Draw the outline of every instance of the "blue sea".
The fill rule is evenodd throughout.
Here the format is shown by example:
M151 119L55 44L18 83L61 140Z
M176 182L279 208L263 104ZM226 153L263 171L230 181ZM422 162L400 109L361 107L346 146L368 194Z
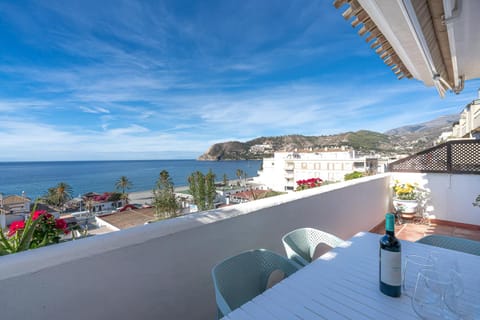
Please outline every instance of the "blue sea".
M261 160L225 161L170 160L146 160L136 161L73 161L51 162L0 162L0 193L21 195L23 190L26 196L34 199L45 194L49 188L54 186L60 182L65 182L73 188L73 197L92 191L100 193L115 190L115 182L123 175L127 176L133 185L129 192L136 191L153 190L160 171L167 170L172 178L175 187L188 186L187 177L196 170L206 173L211 169L216 175L216 181L222 181L223 175L227 174L229 180L237 179L236 173L237 169L241 169L250 177L256 176L261 164Z

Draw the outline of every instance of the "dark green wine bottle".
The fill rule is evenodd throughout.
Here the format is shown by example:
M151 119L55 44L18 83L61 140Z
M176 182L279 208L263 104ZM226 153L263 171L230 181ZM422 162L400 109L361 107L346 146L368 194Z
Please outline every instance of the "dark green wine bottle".
M380 291L385 294L392 297L400 297L401 293L401 244L395 236L395 217L393 213L386 213L386 222L385 235L380 239L379 262L380 264L379 273Z

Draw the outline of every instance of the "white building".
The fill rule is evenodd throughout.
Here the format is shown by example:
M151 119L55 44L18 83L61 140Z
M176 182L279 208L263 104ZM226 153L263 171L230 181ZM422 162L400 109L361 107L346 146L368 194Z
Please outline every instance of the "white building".
M7 214L26 214L30 213L30 206L31 200L24 195L20 196L16 195L11 195L5 196L0 192L0 212Z
M480 89L478 92L478 98L467 105L463 110L460 115L459 121L452 127L453 134L451 135L455 138L480 138Z
M304 179L315 178L320 178L325 181L344 181L344 175L356 171L373 173L384 172L384 168L383 164L379 164L379 159L364 157L356 158L354 150L333 150L335 151L309 152L275 152L273 158L263 158L263 170L259 172L259 176L254 178L254 182L263 184L272 190L281 191L292 191L296 189L296 181Z
M473 100L471 103L467 104L460 114L459 120L452 125L452 131L442 132L440 136L436 142L437 144L442 143L449 140L453 140L466 138L467 139L480 139L480 90L479 88L477 99Z

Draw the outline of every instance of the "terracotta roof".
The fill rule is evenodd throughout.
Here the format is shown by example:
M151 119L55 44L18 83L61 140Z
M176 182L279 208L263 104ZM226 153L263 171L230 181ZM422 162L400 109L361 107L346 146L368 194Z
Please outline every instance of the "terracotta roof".
M249 191L245 191L233 194L231 196L236 198L250 200L254 200L254 199L262 196L269 192L270 191L264 190L247 190Z
M143 208L141 209L129 210L121 212L117 212L109 215L105 215L100 217L99 218L112 225L120 229L125 229L140 225L143 225L147 222L155 219L154 210L153 208Z
M11 195L3 198L3 204L6 205L16 204L28 202L32 201L29 198L16 195Z

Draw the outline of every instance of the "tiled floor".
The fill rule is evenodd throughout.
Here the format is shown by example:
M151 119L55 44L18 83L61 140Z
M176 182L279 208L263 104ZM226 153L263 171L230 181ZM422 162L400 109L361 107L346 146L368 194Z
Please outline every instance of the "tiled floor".
M410 241L415 241L427 235L436 234L452 236L465 238L473 240L480 241L480 226L464 225L450 222L432 221L430 225L424 224L420 224L409 222L395 226L395 233L397 238ZM379 226L379 227L372 229L371 232L382 234L384 233L384 226Z

